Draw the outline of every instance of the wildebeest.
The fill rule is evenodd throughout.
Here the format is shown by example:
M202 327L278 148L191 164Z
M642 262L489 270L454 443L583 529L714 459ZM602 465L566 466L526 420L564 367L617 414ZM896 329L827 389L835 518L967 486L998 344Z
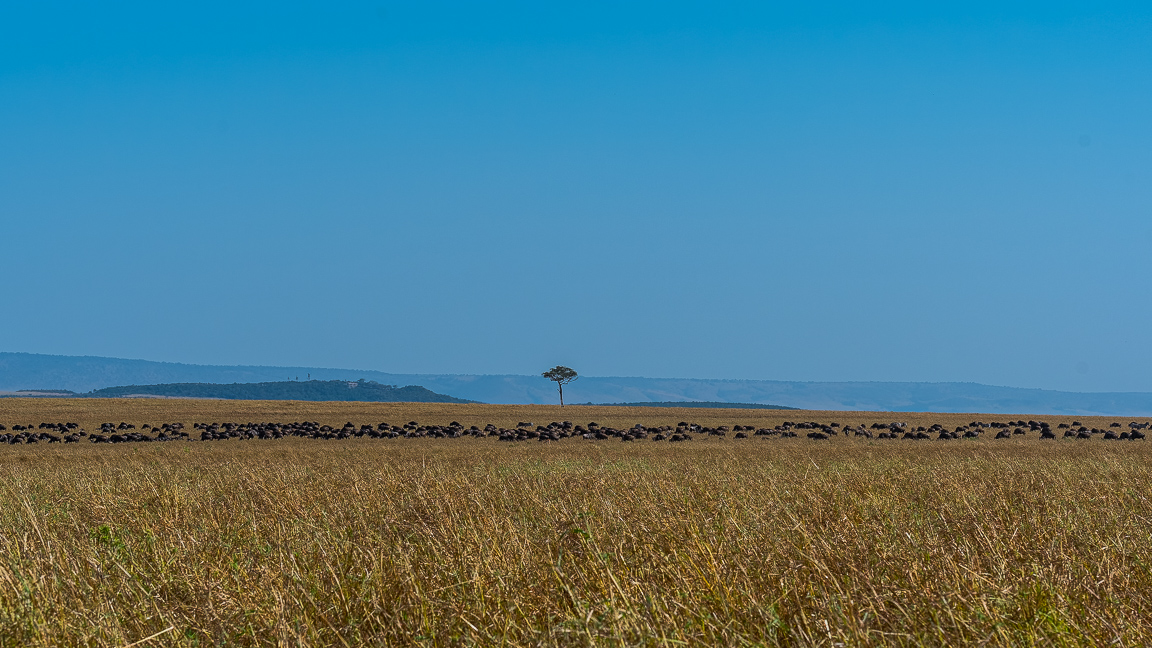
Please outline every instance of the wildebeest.
M572 437L588 441L619 440L688 441L698 434L721 443L729 436L743 441L755 438L761 442L794 438L801 429L809 440L842 444L863 443L902 438L911 440L936 439L942 440L979 439L984 429L995 429L994 439L1023 438L1035 431L1042 440L1056 440L1055 430L1064 429L1063 437L1088 440L1099 434L1105 440L1143 440L1150 423L1133 421L1124 425L1112 421L1102 428L1087 428L1077 421L1072 424L1020 419L1013 421L975 421L960 425L935 423L927 427L897 422L852 425L833 421L784 421L776 425L758 427L744 423L703 425L683 420L674 426L639 422L620 429L591 422L581 426L570 421L555 421L542 425L521 421L513 428L500 427L492 423L466 425L456 420L446 424L411 421L401 426L384 422L361 424L351 421L333 426L314 422L196 422L191 427L200 433L194 438L184 431L185 423L134 423L126 421L101 424L99 432L90 436L75 423L42 422L37 425L11 424L12 434L0 434L0 442L9 445L43 443L76 443L85 436L93 443L121 444L160 441L194 441L215 442L272 440L290 438L342 441L359 439L363 442L403 438L444 439L497 437L499 441L518 442L530 440L556 443ZM0 430L10 429L0 424Z

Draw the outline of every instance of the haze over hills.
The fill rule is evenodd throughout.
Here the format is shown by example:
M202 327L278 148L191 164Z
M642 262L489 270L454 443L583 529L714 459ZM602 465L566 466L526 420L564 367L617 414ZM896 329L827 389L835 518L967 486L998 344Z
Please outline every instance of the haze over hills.
M305 381L291 381L219 384L211 383L174 383L150 385L135 385L112 387L95 390L78 396L104 398L149 396L177 398L202 398L240 400L289 400L312 401L468 403L470 401L436 393L419 386L398 386L381 384L374 381L309 380Z
M565 387L565 399L573 403L616 403L690 401L769 404L806 409L884 411L967 412L1137 416L1152 416L1152 393L1136 392L1087 393L991 386L973 383L847 382L807 382L585 376ZM346 381L369 380L389 385L417 385L437 393L486 403L556 403L555 384L537 375L499 375L392 374L378 371L301 367L231 366L197 365L87 356L61 356L20 353L0 353L0 391L30 389L66 389L80 393L115 386L169 383L252 383L294 380Z

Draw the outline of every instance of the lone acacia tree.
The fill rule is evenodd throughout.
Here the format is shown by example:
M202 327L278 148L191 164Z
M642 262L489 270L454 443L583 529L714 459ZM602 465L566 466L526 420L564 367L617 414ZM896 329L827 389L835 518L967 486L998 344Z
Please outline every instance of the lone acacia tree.
M569 367L559 365L541 374L542 376L557 383L560 397L560 406L563 407L563 385L570 383L578 378L577 372Z

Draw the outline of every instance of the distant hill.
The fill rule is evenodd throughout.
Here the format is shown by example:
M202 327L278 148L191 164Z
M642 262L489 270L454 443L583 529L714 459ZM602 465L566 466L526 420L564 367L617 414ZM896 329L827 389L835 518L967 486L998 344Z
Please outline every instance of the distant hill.
M77 393L67 390L45 389L32 389L30 390L6 391L0 391L0 398L60 398L77 397Z
M1152 392L1070 392L955 382L817 382L584 376L564 389L569 402L624 403L688 401L734 403L777 404L800 409L880 411L960 412L1020 414L1152 416ZM537 375L399 374L370 370L300 367L199 365L85 356L63 356L0 352L0 396L5 390L62 389L81 392L121 385L148 385L172 383L256 383L299 379L352 381L363 379L391 385L418 385L437 393L488 403L547 404L557 403L555 384Z
M767 404L702 401L662 401L660 402L603 403L598 404L590 403L582 403L586 405L632 407L684 408L744 409L793 410L798 408Z
M350 401L355 402L417 402L440 403L468 403L475 402L433 392L423 387L411 386L400 387L381 384L374 381L328 381L311 380L305 381L218 384L204 383L180 383L120 386L99 389L79 396L99 398L134 397L161 397L248 400Z

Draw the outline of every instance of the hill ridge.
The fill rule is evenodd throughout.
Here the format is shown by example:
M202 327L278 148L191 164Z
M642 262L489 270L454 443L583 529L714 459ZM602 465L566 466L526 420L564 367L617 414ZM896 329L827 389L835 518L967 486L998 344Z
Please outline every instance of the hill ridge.
M583 376L565 390L573 402L631 402L700 401L775 404L804 409L878 411L967 412L1018 414L1152 416L1152 392L1068 392L1043 389L994 386L970 382L836 382ZM222 366L170 363L89 356L57 356L41 354L0 352L0 390L61 389L83 392L119 385L197 382L224 383L270 382L295 377L323 380L374 380L383 384L418 385L435 392L487 403L555 403L556 394L553 384L537 375L397 374L377 371L302 367Z
M127 385L104 388L77 395L81 397L104 398L147 396L186 398L210 398L232 400L288 400L311 401L386 402L471 403L477 402L434 392L421 386L412 385L401 387L361 379L357 381L319 380L248 383L167 383L148 385Z

